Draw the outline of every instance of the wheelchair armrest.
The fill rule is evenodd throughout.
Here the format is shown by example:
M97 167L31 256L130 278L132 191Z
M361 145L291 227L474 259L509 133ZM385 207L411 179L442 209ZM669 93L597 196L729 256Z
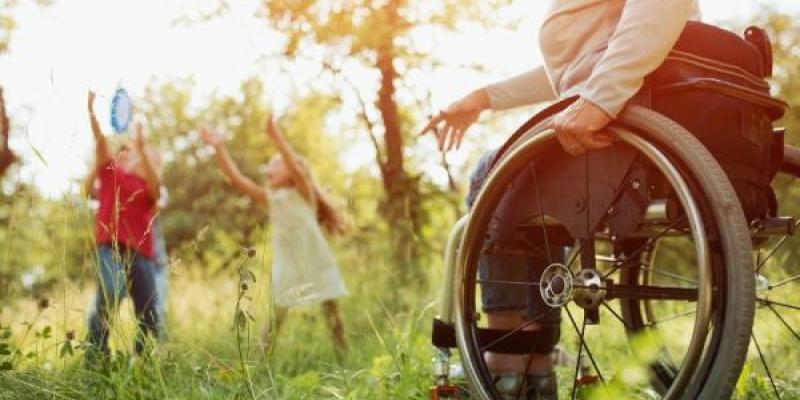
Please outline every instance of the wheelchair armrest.
M765 108L770 116L773 120L781 118L788 108L788 104L784 101L747 87L715 78L691 78L684 81L660 86L653 89L654 94L658 95L684 92L690 90L700 90L715 93L754 104Z

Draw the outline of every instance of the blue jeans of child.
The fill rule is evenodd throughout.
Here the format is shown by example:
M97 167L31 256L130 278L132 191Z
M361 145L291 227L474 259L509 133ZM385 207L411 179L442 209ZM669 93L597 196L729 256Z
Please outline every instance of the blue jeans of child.
M560 322L560 309L550 307L544 303L541 297L538 285L530 285L495 283L482 283L481 298L484 311L493 312L520 311L529 322L533 320L545 326L558 326ZM484 281L539 282L542 272L548 265L548 260L526 255L495 253L481 255L478 268L479 278ZM484 182L487 178L491 169L492 161L497 153L497 149L486 153L482 156L471 176L469 191L466 200L468 207L472 206ZM552 253L560 257L563 253L556 248Z
M158 300L158 293L156 289L156 266L153 260L123 247L117 248L109 244L104 244L97 247L97 265L98 269L97 284L98 285L92 308L88 317L88 342L104 352L108 352L109 319L126 295L130 294L133 302L138 329L135 345L135 351L138 355L143 351L145 343L145 336L149 334L158 339L159 327L159 317L156 307Z

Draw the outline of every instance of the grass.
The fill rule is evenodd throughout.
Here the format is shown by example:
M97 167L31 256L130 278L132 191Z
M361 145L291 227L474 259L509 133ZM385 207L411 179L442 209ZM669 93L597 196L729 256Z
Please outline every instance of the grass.
M8 341L20 354L14 358L14 370L0 374L0 399L80 398L213 398L308 399L421 398L427 390L429 361L432 355L425 330L432 315L431 308L422 303L411 305L406 312L391 311L377 299L371 302L358 301L353 297L344 300L342 306L352 350L344 357L337 357L324 321L316 308L293 310L278 337L273 353L265 360L256 343L258 328L267 317L267 302L262 294L255 293L248 305L255 318L239 325L234 323L239 292L238 277L208 280L199 277L181 276L172 281L169 338L152 356L132 359L126 354L132 345L134 328L130 307L125 302L112 332L112 346L118 350L108 371L84 367L83 354L80 343L85 334L83 309L92 296L91 288L63 287L46 309L39 309L34 299L22 299L3 309L0 319L12 334ZM69 331L77 332L74 340L69 341L75 349L72 355L61 353ZM241 341L236 340L236 325L241 329Z
M169 336L149 357L130 358L135 329L130 302L126 300L113 324L112 346L116 351L108 369L94 368L84 362L85 310L93 295L94 287L63 279L52 291L38 298L30 296L13 299L0 309L0 370L6 362L12 370L0 372L0 399L422 399L428 397L427 390L431 382L430 369L433 352L429 344L429 324L435 313L437 285L397 287L388 266L364 263L357 260L375 259L355 249L340 254L351 294L340 302L352 351L344 356L338 356L319 308L308 307L291 311L268 357L261 354L257 341L261 326L269 320L270 308L265 257L241 258L237 268L216 274L201 273L199 268L172 267L168 320ZM612 376L612 384L595 392L594 398L653 398L636 387L646 382L648 370L634 357L613 358L615 354L626 354L628 344L623 331L599 331L596 327L587 329L587 341L593 349L615 350L597 356L606 377ZM765 343L784 399L800 399L800 374L797 370L797 343L780 330L775 319L761 309L758 338ZM772 389L753 349L736 393L736 399L771 399ZM573 354L578 346L570 322L565 315L561 344ZM573 366L558 368L562 399L570 393ZM441 282L436 267L430 269L428 282ZM637 343L641 353L648 353L647 337ZM614 317L604 310L600 317L607 321ZM796 327L800 322L800 314L789 320ZM580 318L577 308L572 314Z

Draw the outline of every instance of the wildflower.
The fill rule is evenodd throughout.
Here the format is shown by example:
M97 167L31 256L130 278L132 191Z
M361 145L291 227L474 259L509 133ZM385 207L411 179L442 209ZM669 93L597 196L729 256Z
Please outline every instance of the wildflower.
M44 310L48 308L50 306L50 302L49 298L43 297L38 300L37 306L39 310Z

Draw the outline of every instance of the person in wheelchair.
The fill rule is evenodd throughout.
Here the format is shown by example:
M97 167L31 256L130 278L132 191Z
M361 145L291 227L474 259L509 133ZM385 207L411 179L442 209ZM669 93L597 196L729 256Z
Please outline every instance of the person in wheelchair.
M484 110L496 111L578 96L577 100L553 118L552 126L562 147L572 156L608 146L615 140L602 129L616 117L641 88L646 77L660 66L674 46L688 21L701 18L697 0L553 0L541 27L539 41L544 64L514 77L479 88L453 103L430 120L422 132L434 132L441 151L448 151L459 147L466 132ZM530 330L540 332L541 339L531 355L512 355L486 352L486 364L495 377L497 391L507 398L516 398L517 393L524 393L527 398L557 399L557 387L552 354L560 336L560 309L546 306L537 288L521 285L513 287L483 284L481 300L490 328L512 330L524 325ZM482 279L537 282L547 262L544 258L505 254L483 254L479 264L479 273ZM496 153L494 149L483 156L473 174L466 202L470 207L489 172ZM561 254L561 249L547 249L554 254Z

